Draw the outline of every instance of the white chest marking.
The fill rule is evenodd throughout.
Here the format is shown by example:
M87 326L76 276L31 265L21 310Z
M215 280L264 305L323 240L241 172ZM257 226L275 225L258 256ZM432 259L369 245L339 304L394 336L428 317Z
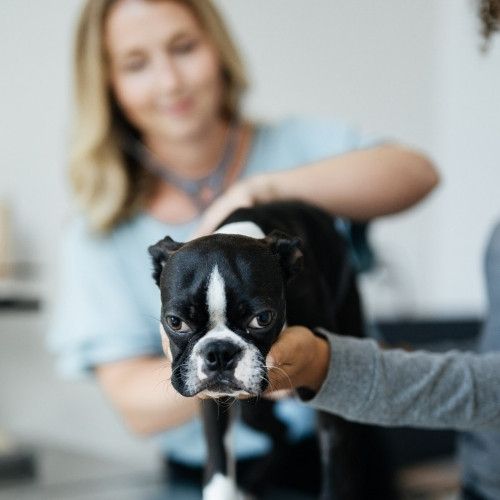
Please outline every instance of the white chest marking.
M221 276L217 265L215 265L212 271L208 281L206 298L209 317L209 327L212 329L225 327L226 322L226 298L224 282L223 278Z
M214 232L216 233L223 234L234 234L256 238L264 238L265 235L261 228L254 223L249 221L245 221L241 222L237 222L228 224L223 226Z
M238 496L237 489L234 480L219 473L216 473L207 485L203 488L203 500L237 500Z

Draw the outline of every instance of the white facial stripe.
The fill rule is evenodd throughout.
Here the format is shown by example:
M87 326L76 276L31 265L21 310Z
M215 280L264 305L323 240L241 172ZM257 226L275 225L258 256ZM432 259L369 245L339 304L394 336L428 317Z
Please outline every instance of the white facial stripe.
M223 226L214 232L220 234L233 234L251 237L254 238L264 238L265 235L261 228L253 222L247 221L242 222L237 222L228 224Z
M206 297L209 316L209 324L210 328L222 328L226 323L226 298L224 282L219 272L217 264L215 265L209 278Z

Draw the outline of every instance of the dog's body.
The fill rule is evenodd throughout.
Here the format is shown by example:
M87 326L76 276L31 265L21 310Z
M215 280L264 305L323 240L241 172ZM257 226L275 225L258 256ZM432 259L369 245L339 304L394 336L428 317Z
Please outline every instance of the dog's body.
M312 207L294 202L269 204L238 210L228 217L216 233L184 244L174 242L168 236L150 248L155 270L154 277L161 290L162 302L161 323L170 341L172 364L172 384L182 395L191 396L201 393L218 399L208 399L202 406L209 454L203 500L234 500L237 495L228 437L232 418L230 412L219 408L220 399L242 395L259 396L269 383L265 361L268 351L285 325L303 325L311 328L322 327L329 330L359 336L363 331L363 322L358 294L345 242L335 229L331 217ZM382 471L379 450L368 427L348 423L331 415L320 413L318 419L323 475L321 499L389 500L393 498L390 482ZM247 424L270 434L274 447L262 470L252 473L241 486L253 494L260 494L266 484L265 475L270 475L282 458L286 437L286 427L273 416L272 403L264 398L257 403L253 399L242 402L242 418Z

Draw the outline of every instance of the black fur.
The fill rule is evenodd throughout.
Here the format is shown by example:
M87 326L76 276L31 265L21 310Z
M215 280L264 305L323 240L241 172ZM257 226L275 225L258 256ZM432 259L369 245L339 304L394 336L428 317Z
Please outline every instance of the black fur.
M336 230L332 217L314 207L296 202L280 202L236 210L221 225L243 221L254 221L267 236L263 241L279 261L283 279L286 304L286 320L288 325L303 325L313 329L319 327L341 334L363 336L364 323L359 295L346 241ZM347 422L335 416L320 412L318 416L322 453L322 500L394 500L395 496L391 473L384 459L385 454L375 428ZM266 400L260 401L250 400L242 402L242 417L249 425L269 433L274 444L273 452L247 478L243 478L243 488L255 494L261 494L277 469L287 460L286 430L280 422L273 418L272 403ZM218 414L224 421L218 421L219 439L210 434L208 480L217 471L227 474L227 463L221 447L221 441L228 418L213 400L206 400L203 405L204 424L213 426ZM149 249L155 266L153 275L163 294L166 283L162 282L162 271L167 261L183 244L174 242L168 237ZM218 241L216 236L203 240L209 260L209 251L216 251L208 243ZM279 330L261 346L261 350L264 357ZM207 263L192 261L189 266L203 266ZM184 347L181 345L177 352L180 357ZM238 251L237 238L233 258ZM311 458L302 456L305 464Z

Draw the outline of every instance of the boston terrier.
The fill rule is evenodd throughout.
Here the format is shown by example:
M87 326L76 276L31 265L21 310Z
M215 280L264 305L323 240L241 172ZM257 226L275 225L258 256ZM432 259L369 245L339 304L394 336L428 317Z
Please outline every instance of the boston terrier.
M265 360L271 346L286 325L302 325L315 329L322 328L339 333L360 336L364 328L360 301L345 239L336 229L334 218L314 207L293 201L271 203L235 210L213 234L183 243L174 241L168 236L149 248L153 261L153 276L161 291L161 326L169 341L169 355L172 365L172 385L183 396L191 397L202 393L207 398L201 405L208 451L203 492L203 500L236 500L240 490L254 499L261 495L286 453L287 429L273 414L273 402L260 396L270 383ZM384 465L383 454L375 429L346 421L329 414L318 412L318 431L322 474L320 499L326 500L390 500L394 498L391 473ZM261 469L257 469L237 486L235 478L235 466L229 437L235 411L234 398L243 395L250 399L240 399L240 413L244 423L270 435L273 446ZM300 389L303 397L309 396Z

